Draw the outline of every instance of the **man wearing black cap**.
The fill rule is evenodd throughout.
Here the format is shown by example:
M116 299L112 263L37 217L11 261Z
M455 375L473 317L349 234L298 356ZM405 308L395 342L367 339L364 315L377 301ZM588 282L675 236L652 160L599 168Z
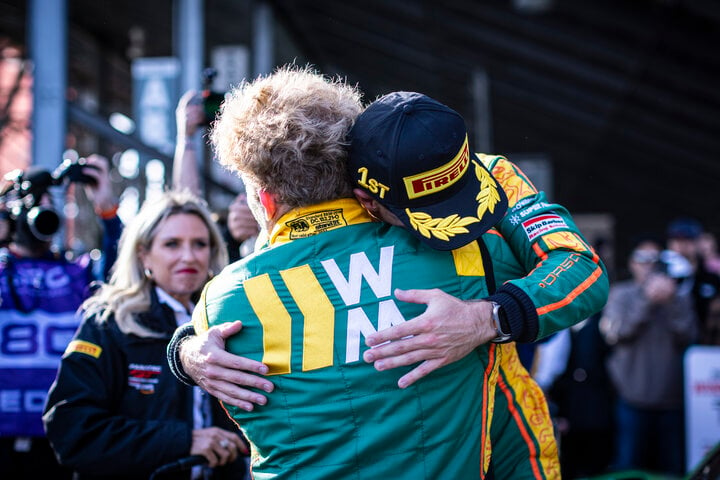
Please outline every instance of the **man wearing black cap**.
M709 307L712 300L720 294L720 277L706 268L700 249L699 240L704 231L702 224L697 219L690 217L678 217L669 222L666 232L666 238L667 248L682 255L692 266L692 272L683 278L679 279L681 292L690 292L693 299L693 303L697 316L698 325L700 332L700 343L713 343L713 335L708 324L709 318Z
M548 202L517 167L503 157L469 153L465 122L457 112L427 96L412 92L394 92L376 100L360 115L350 132L349 169L358 187L353 192L369 212L387 223L403 226L423 242L439 250L475 247L496 290L486 299L494 303L498 321L498 341L534 341L583 320L603 307L609 287L603 264L578 231L566 209ZM398 300L429 305L425 313L413 320L373 334L365 340L372 347L363 357L381 370L423 362L398 380L401 386L409 385L436 369L466 355L478 344L472 329L484 319L474 317L469 305L439 291L396 291ZM525 472L532 477L536 462L546 467L555 462L554 442L548 442L545 435L552 431L544 395L519 362L514 345L502 343L503 357L501 367L507 383L502 382L491 433L494 443L492 464L497 478L518 478ZM535 424L525 435L505 435L507 431L521 432L533 417Z
M607 278L601 262L583 240L564 208L547 202L509 161L501 157L470 155L464 120L455 112L423 95L398 91L373 103L358 119L351 132L350 171L359 188L354 192L369 211L388 223L404 227L423 242L439 250L453 250L459 262L483 267L486 278L497 282L518 279L501 286L485 300L492 301L498 342L513 340L533 341L583 319L603 306L607 293ZM367 337L369 345L380 345L379 335L395 341L407 337L401 331L415 336L365 352L365 361L375 361L378 371L425 361L400 379L399 384L405 388L433 370L465 356L478 345L478 322L489 320L466 316L472 306L438 291L396 291L397 299L429 305L423 316ZM502 346L505 367L499 391L509 408L496 409L498 432L511 430L531 442L524 446L492 441L495 448L514 451L516 457L531 451L532 459L524 464L527 469L544 470L543 456L550 462L557 456L548 417L543 396L519 363L514 346ZM516 474L517 457L508 470L496 469L497 478ZM246 378L235 382L264 388L268 385ZM257 372L251 365L235 363L235 367ZM542 418L542 423L532 422L529 411L534 409L535 419ZM534 267L533 277L521 278ZM256 401L254 394L241 399ZM492 168L502 188L487 168ZM511 210L506 216L509 195ZM209 377L224 375L215 371Z
M547 201L544 193L538 191L516 166L503 157L469 153L465 123L457 112L422 94L411 92L394 92L372 103L357 120L350 132L349 169L358 187L354 192L366 208L385 222L403 226L420 240L438 250L451 250L472 243L478 239L487 246L495 268L495 278L501 281L491 299L502 306L502 330L509 336L508 340L534 341L584 318L603 306L607 291L607 280L602 262L583 238L565 208ZM415 338L374 349L368 355L378 359L403 346L410 351ZM396 328L370 338L373 345L402 338ZM501 251L503 247L511 250L515 257L515 271L503 272L514 258ZM410 321L402 327L406 334L419 335L420 331L409 332L411 325ZM563 312L573 312L569 319Z

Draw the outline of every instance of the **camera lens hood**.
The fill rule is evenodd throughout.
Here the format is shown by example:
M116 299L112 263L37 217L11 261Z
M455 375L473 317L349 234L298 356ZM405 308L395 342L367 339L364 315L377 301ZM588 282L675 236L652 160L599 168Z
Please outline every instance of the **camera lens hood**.
M44 241L50 241L55 233L57 232L60 226L60 219L58 214L52 209L44 207L33 207L28 212L26 217L28 226L31 233L37 240Z

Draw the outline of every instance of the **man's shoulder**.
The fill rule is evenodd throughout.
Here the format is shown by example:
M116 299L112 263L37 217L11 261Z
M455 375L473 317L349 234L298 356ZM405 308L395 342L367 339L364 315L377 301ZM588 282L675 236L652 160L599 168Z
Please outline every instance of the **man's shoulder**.
M203 298L211 298L233 289L238 285L241 285L243 281L252 276L252 272L253 258L249 257L245 257L234 262L228 265L218 274L208 281L202 295Z

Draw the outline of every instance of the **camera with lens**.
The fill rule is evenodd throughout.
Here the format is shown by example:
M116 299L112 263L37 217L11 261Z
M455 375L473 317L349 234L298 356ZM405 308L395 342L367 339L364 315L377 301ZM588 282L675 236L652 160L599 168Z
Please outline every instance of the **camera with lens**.
M671 250L665 250L661 252L653 266L655 272L661 273L678 280L688 277L692 274L693 268L689 261L683 255Z
M225 98L225 94L216 92L212 90L212 84L214 79L217 75L217 70L210 68L206 68L202 73L202 86L201 99L204 115L204 126L209 126L216 118L222 103Z
M93 165L86 164L86 159L82 158L77 160L65 159L52 173L42 168L30 167L24 171L19 169L12 171L5 175L4 182L7 186L0 194L0 205L4 205L3 217L10 221L10 230L17 242L30 246L34 246L50 241L61 225L60 217L50 204L44 204L43 198L51 187L61 185L65 183L81 183L94 185L97 180L83 172L85 168L98 168Z

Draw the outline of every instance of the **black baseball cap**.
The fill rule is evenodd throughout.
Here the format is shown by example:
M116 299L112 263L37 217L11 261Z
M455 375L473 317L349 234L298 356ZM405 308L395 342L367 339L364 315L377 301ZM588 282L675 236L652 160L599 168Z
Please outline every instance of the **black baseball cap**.
M465 245L475 240L497 223L507 211L507 198L504 191L484 165L470 153L466 126L462 117L455 111L428 96L414 92L394 92L377 99L359 116L349 133L349 169L353 181L398 217L411 233L434 249L451 250Z

